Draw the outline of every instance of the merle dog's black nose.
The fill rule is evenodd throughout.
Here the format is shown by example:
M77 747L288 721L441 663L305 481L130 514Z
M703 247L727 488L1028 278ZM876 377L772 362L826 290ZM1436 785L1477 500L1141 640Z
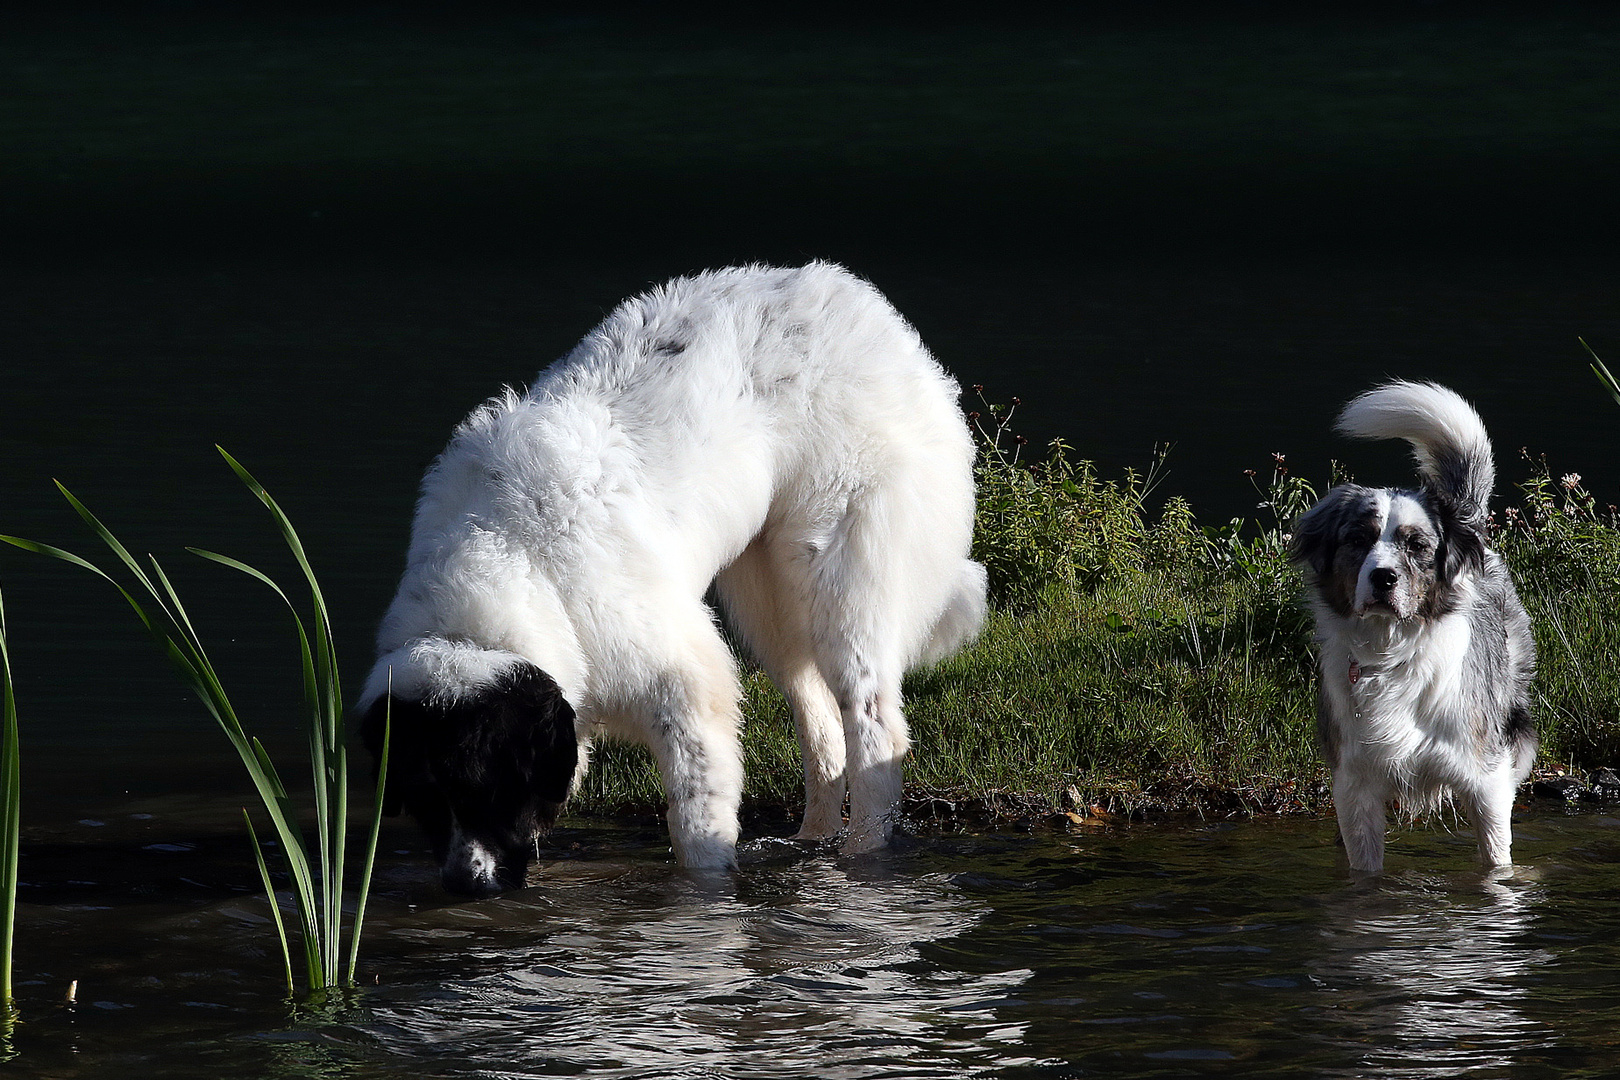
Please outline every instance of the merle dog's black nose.
M1387 590L1394 587L1398 579L1396 571L1386 567L1379 567L1372 570L1369 575L1370 583L1379 590Z

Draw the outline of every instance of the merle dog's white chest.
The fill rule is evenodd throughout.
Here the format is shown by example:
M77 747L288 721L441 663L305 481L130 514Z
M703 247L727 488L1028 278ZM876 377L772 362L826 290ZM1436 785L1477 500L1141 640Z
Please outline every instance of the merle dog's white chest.
M1339 759L1344 765L1381 773L1402 788L1452 782L1475 752L1473 727L1449 705L1457 700L1472 631L1466 618L1459 615L1429 623L1383 618L1349 619L1322 649L1324 688L1333 704L1332 721L1338 728Z

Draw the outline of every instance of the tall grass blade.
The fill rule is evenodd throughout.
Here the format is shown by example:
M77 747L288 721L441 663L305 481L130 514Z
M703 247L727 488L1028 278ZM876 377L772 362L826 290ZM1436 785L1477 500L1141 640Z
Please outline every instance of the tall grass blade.
M129 552L99 520L61 484L56 485L94 531L142 583L166 618L169 626L161 625L129 591L93 563L62 549L7 536L0 540L87 569L114 585L135 612L146 629L227 736L242 761L272 822L302 909L311 907L315 891L301 832L284 786L263 747L248 737L217 674L195 634L174 589L154 559L154 576L148 576ZM305 919L306 930L314 928L315 920Z
M206 657L184 633L172 633L157 622L132 594L107 573L91 562L63 549L12 536L0 535L0 540L22 549L49 556L90 571L112 585L123 597L157 644L218 723L237 750L267 805L279 798L285 798L285 790L273 766L255 761L245 734L217 675ZM134 571L176 629L184 626L183 612L179 617L164 603L162 594L123 547L61 484L57 485L93 527Z
M385 710L383 739L377 767L377 777L368 840L358 886L358 894L355 913L351 929L351 939L346 982L354 983L363 923L378 845L391 742L391 675L390 671L389 696L385 698Z
M323 988L336 979L324 959L327 949L324 943L328 924L326 895L331 876L327 862L326 825L317 794L317 832L321 865L319 897L301 828L294 839L283 836L283 851L293 883L299 909L307 972L311 990ZM290 599L277 583L255 568L232 558L199 548L187 548L193 553L205 559L240 571L269 587L289 608L299 640L306 704L313 709L319 697L315 689L315 674L306 629ZM250 739L250 751L258 769L274 776L274 766L258 739ZM296 829L296 818L283 788L276 792L276 801L286 818ZM312 738L309 745L312 756L322 754L320 740ZM317 772L317 793L320 788Z
M319 932L319 924L316 916L315 885L302 832L296 822L296 812L289 797L283 793L271 804L265 805L277 830L283 855L293 887L299 913L307 976L311 981L311 989L319 989L314 983L316 970L312 960L316 955L314 941ZM250 751L262 770L272 768L268 753L256 737L250 739ZM290 825L290 833L283 830L283 823Z
M20 837L20 754L18 724L7 642L3 598L0 598L0 695L3 699L3 745L0 749L0 780L4 789L0 801L0 1029L8 1033L15 1014L12 975L12 967Z
M282 916L268 868L262 853L262 849L248 811L243 807L242 812L270 908L271 913L281 946L289 997L295 992L295 987L291 961L291 952Z
M1591 369L1617 403L1620 404L1620 381L1613 375L1591 347L1583 338L1577 338L1579 342L1592 358Z
M245 467L221 447L215 447L243 483L269 510L308 583L315 612L315 656L319 677L318 685L323 692L323 715L336 719L335 733L342 734L341 692L327 604L304 548L290 520L279 505Z
M118 557L153 595L157 597L157 591L146 577L138 562L134 557L96 516L59 481L53 481L56 487L78 514L96 534Z

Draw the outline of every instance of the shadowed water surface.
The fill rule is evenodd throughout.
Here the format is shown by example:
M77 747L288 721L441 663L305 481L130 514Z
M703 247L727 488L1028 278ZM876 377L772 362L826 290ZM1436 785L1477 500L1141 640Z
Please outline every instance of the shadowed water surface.
M1400 834L1392 847L1390 875L1356 881L1339 868L1329 821L1140 825L1102 833L911 837L884 857L848 862L768 838L748 842L738 874L701 880L672 869L659 829L565 829L529 889L484 903L453 903L436 889L426 857L399 847L384 866L363 966L364 989L350 1001L288 1015L279 998L272 934L239 839L211 835L195 808L153 803L150 818L80 826L26 852L20 942L24 1024L17 1033L16 1075L310 1076L903 1077L962 1076L1596 1076L1612 1074L1620 818L1536 810L1519 823L1518 869L1489 877L1471 866L1471 839L1435 830ZM77 1006L55 1005L70 978L80 979ZM385 843L413 843L400 828Z

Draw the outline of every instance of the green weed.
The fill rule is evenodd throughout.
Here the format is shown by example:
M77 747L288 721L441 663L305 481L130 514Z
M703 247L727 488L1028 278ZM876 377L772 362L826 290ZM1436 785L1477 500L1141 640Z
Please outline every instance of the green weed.
M1590 356L1592 361L1591 368L1594 374L1615 401L1620 405L1620 383L1582 337L1577 339Z
M283 511L243 466L220 449L230 468L267 508L306 579L312 603L313 642L299 611L279 585L259 570L226 556L191 547L193 554L245 573L275 591L291 611L299 640L309 753L314 782L315 854L311 856L293 804L262 743L243 729L236 711L175 589L155 558L149 556L150 573L84 505L59 483L59 490L95 535L111 550L149 596L152 610L96 565L65 550L14 537L0 536L5 542L79 566L107 580L119 591L162 651L224 732L242 761L269 817L294 894L307 990L314 994L353 980L380 819L383 771L379 775L369 840L357 886L356 911L351 923L346 971L341 962L348 795L347 741L342 695L328 609L301 542ZM292 949L250 816L246 821L281 944L289 995L294 992Z
M0 600L0 708L3 712L3 742L0 746L0 1033L8 1039L15 1016L12 968L20 841L20 751L17 716L9 656L3 600Z

